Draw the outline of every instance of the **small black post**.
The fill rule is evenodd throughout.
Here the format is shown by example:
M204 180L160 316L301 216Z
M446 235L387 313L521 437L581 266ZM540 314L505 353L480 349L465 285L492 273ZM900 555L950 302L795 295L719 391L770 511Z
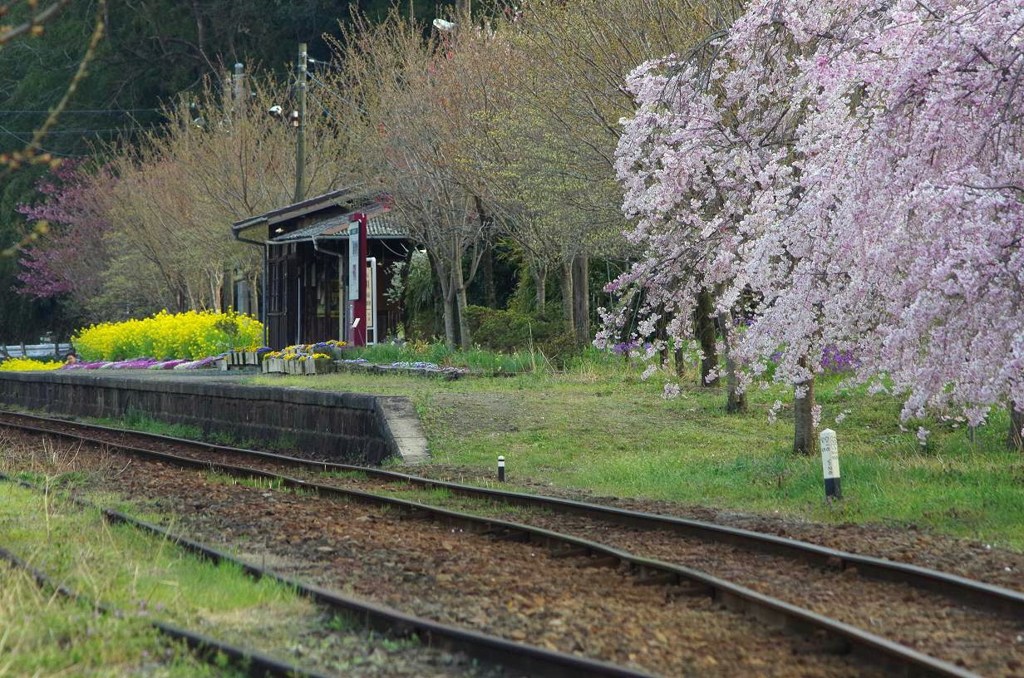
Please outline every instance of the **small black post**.
M505 460L504 456L498 456L498 482L505 482Z

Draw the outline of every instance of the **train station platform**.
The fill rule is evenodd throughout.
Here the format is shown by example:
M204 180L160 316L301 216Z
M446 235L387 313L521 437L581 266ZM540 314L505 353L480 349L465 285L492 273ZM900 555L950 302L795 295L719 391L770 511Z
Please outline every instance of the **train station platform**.
M236 370L100 370L70 369L36 372L0 372L0 406L80 417L107 419L147 417L157 421L194 426L205 436L230 439L242 446L249 442L278 452L298 451L338 463L378 465L388 458L399 458L404 463L420 463L428 458L426 439L412 403L406 398L243 383L258 372L248 368Z

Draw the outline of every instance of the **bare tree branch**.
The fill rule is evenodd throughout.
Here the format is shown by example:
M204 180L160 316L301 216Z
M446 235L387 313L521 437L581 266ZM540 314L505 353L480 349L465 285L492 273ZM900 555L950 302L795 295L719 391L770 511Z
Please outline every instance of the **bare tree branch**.
M27 21L17 26L12 27L0 35L0 46L1 46L22 35L29 33L38 35L46 23L51 20L63 9L70 4L70 0L57 0L34 15ZM3 9L7 10L10 5L5 5ZM1 12L0 16L4 16Z

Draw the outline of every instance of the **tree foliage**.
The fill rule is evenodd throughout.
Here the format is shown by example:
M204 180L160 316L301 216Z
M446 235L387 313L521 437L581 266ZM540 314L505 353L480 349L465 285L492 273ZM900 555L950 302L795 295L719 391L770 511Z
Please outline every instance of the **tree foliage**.
M457 341L468 349L473 338L466 314L467 292L495 223L481 178L475 172L467 146L481 118L494 108L486 88L479 87L467 73L466 63L479 54L469 47L477 40L491 40L482 33L434 34L425 39L420 28L395 12L377 26L363 21L335 47L344 69L333 85L337 92L346 91L349 99L334 107L337 116L346 120L360 140L365 181L386 190L414 240L425 246L442 291L446 342L453 347Z
M338 22L348 22L352 7L375 18L388 10L389 1L365 0L355 3L326 0L271 1L254 3L220 0L209 2L179 2L175 0L108 0L17 2L4 4L5 15L0 18L0 172L15 166L18 170L0 183L0 268L0 292L17 285L18 266L12 258L19 245L31 242L23 220L14 207L41 202L33 185L62 158L109 157L110 149L148 143L145 138L161 135L174 118L165 114L181 98L194 103L202 99L207 78L218 78L232 63L242 62L250 72L264 68L279 74L290 67L298 41L309 42L312 56L323 59L328 53L321 34L338 31ZM24 296L0 294L0 312L5 339L31 335L46 330L51 301L33 301ZM107 285L111 306L132 307L156 290L147 287L150 276L137 284L114 271L130 272L145 262L113 261ZM417 0L403 3L404 8L423 18L431 17L436 3ZM286 103L288 86L275 93L276 103Z
M384 182L418 239L430 251L448 308L447 339L454 343L456 321L464 343L469 340L469 327L462 319L465 294L482 251L499 238L514 245L531 277L537 310L543 310L549 276L560 280L564 319L578 339L589 340L589 279L586 259L595 254L623 253L617 237L623 225L611 163L620 116L628 110L629 96L622 91L621 79L659 46L689 44L706 30L706 8L681 0L654 0L642 3L529 3L482 20L465 14L454 16L454 30L431 33L424 41L420 28L395 15L382 25L363 24L345 36L336 49L344 73L329 83L346 101L330 105L349 123L358 122L365 145L379 161L378 167L366 167L370 180Z
M199 96L180 99L166 114L172 123L160 134L147 134L143 146L116 154L111 166L118 180L111 197L112 238L121 255L142 258L150 275L160 282L160 294L153 300L159 308L220 310L225 275L233 271L255 280L261 268L260 251L232 239L230 223L291 202L295 170L295 132L291 125L266 114L288 87L276 78L265 76L238 83L230 80L208 81ZM327 117L313 115L306 120L307 142L305 161L306 184L314 195L351 182L347 159L353 155L346 138Z
M10 218L21 187L27 187L43 168L56 166L58 161L41 147L42 142L57 124L62 113L85 75L86 67L93 58L105 27L98 12L85 47L69 80L65 78L55 90L59 99L45 111L44 119L29 133L19 136L0 124L0 129L8 139L6 143L0 142L0 179L4 184L0 213L0 286L12 281L18 270L12 259L19 247L31 242L45 232L45 227L27 233L17 221ZM55 0L41 6L35 0L5 4L0 12L0 22L0 60L6 60L19 49L33 46L60 17L69 0ZM29 303L23 298L0 295L0 310L6 321L6 332L10 337L24 340L28 331L39 324L39 319L53 315L52 300L42 305ZM104 8L104 0L99 0L99 9Z

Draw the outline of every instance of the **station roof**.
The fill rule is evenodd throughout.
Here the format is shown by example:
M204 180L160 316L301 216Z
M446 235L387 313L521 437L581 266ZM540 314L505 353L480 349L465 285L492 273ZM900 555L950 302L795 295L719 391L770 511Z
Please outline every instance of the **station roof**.
M348 226L353 220L350 212L322 219L297 230L272 237L269 242L274 243L286 243L328 239L348 240ZM370 214L367 223L367 233L369 239L400 239L408 237L408 233L391 212L381 211L376 214Z
M264 242L281 244L326 239L347 240L348 224L355 220L354 215L360 212L368 216L368 237L372 239L399 239L408 237L408 233L395 214L390 213L386 203L386 197L366 190L363 186L356 185L336 190L232 223L232 232L236 239L261 245L264 241L255 241L240 237L244 231L257 227L267 228L270 238ZM301 228L293 228L298 223L302 223Z

